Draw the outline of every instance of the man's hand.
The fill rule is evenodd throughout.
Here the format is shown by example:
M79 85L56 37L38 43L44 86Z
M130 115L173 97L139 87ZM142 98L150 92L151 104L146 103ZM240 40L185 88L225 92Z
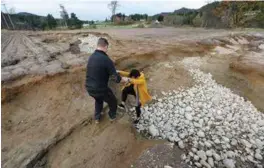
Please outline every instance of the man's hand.
M122 83L126 83L130 82L130 79L126 77L122 77L121 81Z

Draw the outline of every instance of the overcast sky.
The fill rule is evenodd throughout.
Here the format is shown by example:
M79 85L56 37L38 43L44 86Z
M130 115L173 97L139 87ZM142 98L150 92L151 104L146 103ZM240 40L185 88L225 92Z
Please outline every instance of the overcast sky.
M107 6L110 1L96 0L93 1L89 0L4 0L8 9L13 7L17 13L20 12L27 12L45 16L49 13L53 15L54 17L58 18L60 17L59 10L59 4L63 4L70 15L73 11L79 19L84 20L103 20L107 17L109 18L111 15L111 13ZM174 0L169 1L147 0L119 0L120 6L117 11L117 13L121 12L126 14L141 13L146 13L149 15L153 15L162 12L171 12L182 7L197 9L206 4L206 0ZM3 6L1 9L3 10Z

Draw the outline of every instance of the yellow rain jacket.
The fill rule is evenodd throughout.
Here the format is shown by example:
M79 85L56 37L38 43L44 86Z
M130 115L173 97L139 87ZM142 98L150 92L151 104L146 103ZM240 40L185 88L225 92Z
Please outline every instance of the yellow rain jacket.
M138 93L139 99L142 106L143 106L149 101L152 99L148 92L147 88L147 84L143 73L141 72L139 77L135 79L130 78L130 83L123 87L122 89L123 89L128 86L132 84L134 84L134 90L136 94ZM129 77L129 72L121 71L119 71L120 75L125 77ZM138 91L137 90L138 87Z

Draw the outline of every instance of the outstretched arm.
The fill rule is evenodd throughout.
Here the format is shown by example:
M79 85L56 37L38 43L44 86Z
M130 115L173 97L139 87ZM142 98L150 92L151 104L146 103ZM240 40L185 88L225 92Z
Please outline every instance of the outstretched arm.
M129 82L133 84L140 85L138 84L143 84L144 83L144 79L133 79L129 78Z
M128 77L129 76L129 72L117 70L117 71L121 76Z
M108 60L107 69L108 73L110 76L114 76L115 80L116 83L120 83L120 82L122 78L121 77L117 72L114 65L113 61L109 58Z

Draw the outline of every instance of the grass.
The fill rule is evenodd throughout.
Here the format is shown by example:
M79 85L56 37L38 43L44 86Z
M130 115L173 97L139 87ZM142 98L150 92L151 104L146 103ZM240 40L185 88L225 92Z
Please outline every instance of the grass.
M250 32L254 31L255 32L264 32L264 28L243 28L247 31Z
M107 22L100 22L102 23L97 23L96 25L96 29L110 29L108 28L115 29L127 29L138 28L138 25L141 23L137 23L126 25L118 25ZM82 28L86 29L91 29L91 27L89 26L86 26Z

